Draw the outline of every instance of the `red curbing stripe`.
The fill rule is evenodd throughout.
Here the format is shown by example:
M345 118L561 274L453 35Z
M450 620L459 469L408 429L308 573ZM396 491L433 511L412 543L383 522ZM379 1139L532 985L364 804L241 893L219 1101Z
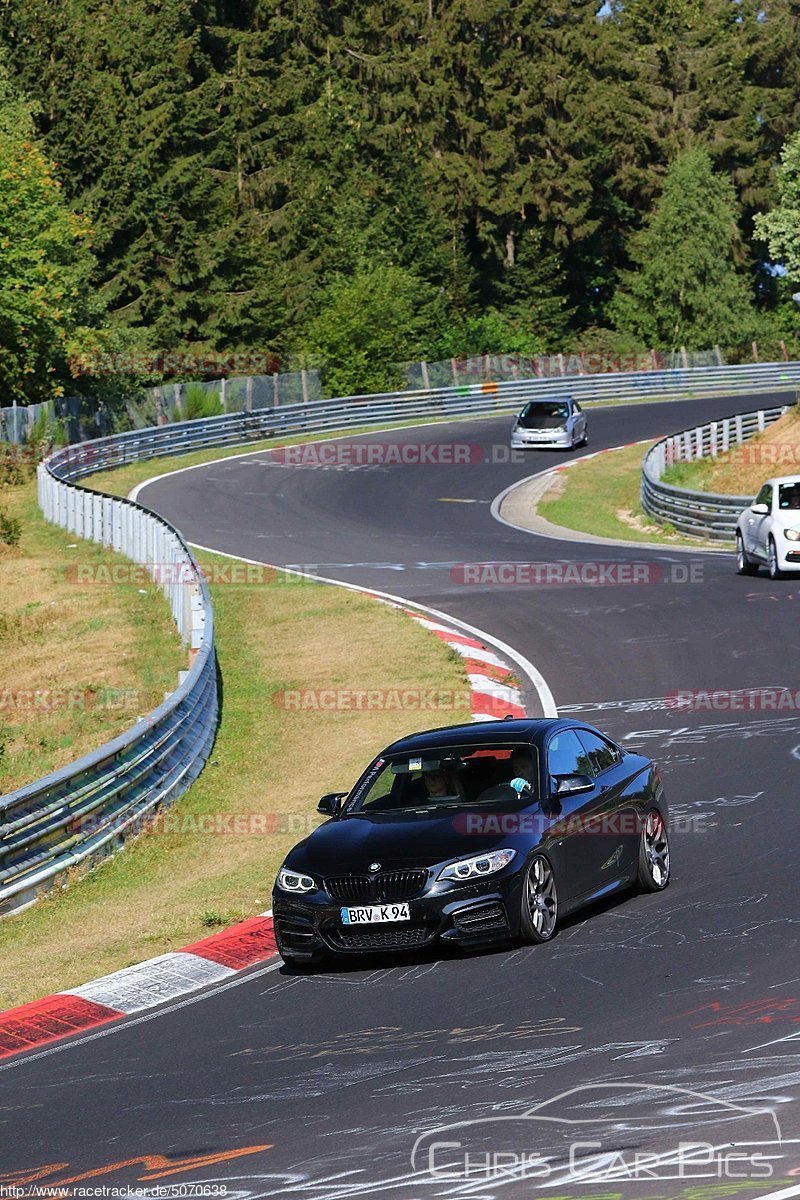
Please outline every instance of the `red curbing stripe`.
M240 969L274 956L277 952L273 921L271 917L254 917L241 922L230 928L182 948L183 952L188 952L234 969Z
M56 994L40 1000L0 1013L0 1059L53 1042L77 1032L115 1020L125 1014L114 1009L76 996Z
M509 678L515 678L514 672L508 667L499 667L481 660L467 658L464 659L464 665L468 674L473 675L483 675L499 683L506 684Z
M472 647L483 650L485 648L482 643L472 638L453 632L446 632L439 630L431 630L429 631L447 643L456 644Z
M491 716L500 720L508 714L516 718L523 718L527 715L523 706L514 704L485 693L473 692L472 709L473 713Z

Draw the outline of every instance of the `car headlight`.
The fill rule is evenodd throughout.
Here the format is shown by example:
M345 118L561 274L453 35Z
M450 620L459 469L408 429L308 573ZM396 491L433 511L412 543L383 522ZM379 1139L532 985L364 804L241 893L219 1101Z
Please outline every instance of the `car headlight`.
M439 880L451 879L458 881L465 881L489 875L506 867L515 857L516 851L512 849L503 849L476 856L450 864L442 869L438 876Z
M800 528L787 528L783 531L785 536L788 540L796 542L800 540Z
M286 869L287 868L281 868L278 874L277 881L277 885L280 889L293 894L306 893L317 890L317 886L314 880L310 877L304 874Z

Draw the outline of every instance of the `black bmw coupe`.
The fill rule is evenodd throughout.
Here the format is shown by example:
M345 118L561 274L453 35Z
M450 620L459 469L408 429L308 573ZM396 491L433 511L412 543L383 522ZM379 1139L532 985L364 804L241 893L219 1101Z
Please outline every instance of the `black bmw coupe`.
M394 742L372 761L350 792L324 795L317 810L331 818L290 851L273 887L273 910L278 949L286 962L314 962L328 955L407 950L441 940L472 950L515 940L537 943L553 938L560 917L603 896L630 887L656 892L666 887L670 876L667 803L657 767L646 757L624 750L593 727L568 719L524 719L447 727L413 734Z

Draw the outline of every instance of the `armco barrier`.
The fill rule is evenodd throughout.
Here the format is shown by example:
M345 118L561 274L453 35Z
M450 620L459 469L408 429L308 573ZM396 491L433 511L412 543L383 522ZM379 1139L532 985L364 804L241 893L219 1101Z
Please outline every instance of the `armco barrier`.
M164 583L179 630L192 647L195 658L185 679L161 706L120 737L74 763L0 799L0 914L20 909L71 868L117 849L126 836L185 790L201 770L212 744L217 717L217 703L212 611L208 590L186 545L175 528L140 506L76 486L84 476L131 462L210 447L235 446L266 438L429 418L453 418L511 412L537 397L567 395L584 402L699 396L722 392L794 391L800 384L800 363L793 362L510 381L346 398L262 409L120 433L60 450L39 468L39 500L47 518L73 533L115 548L140 563L175 562L191 579Z
M476 384L411 392L351 397L245 411L120 433L71 447L71 461L62 468L61 478L76 479L89 472L118 466L144 458L178 454L202 448L234 446L266 438L319 432L407 420L464 417L511 413L530 400L546 397L568 396L585 403L702 396L722 392L793 391L800 388L800 361L725 367L618 373Z
M15 911L31 903L60 876L116 850L159 809L183 793L199 773L211 748L217 723L217 690L212 608L207 586L190 552L177 531L165 521L136 504L69 484L59 476L75 474L69 451L60 451L39 467L39 503L47 519L75 534L115 549L140 564L170 564L163 587L192 661L184 679L164 703L119 737L64 768L0 798L0 915ZM91 469L104 466L99 457Z
M724 453L761 431L787 411L787 407L777 407L738 415L673 434L654 445L644 458L641 476L641 503L644 511L659 522L668 522L679 532L712 540L733 541L738 517L752 498L693 491L662 482L666 469L678 462L687 462Z

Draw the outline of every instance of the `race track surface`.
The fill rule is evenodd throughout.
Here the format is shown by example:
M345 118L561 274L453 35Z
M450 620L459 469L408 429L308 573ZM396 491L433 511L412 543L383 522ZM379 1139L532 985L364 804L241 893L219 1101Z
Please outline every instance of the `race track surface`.
M800 1192L800 951L798 899L800 712L676 709L663 700L674 692L798 687L800 583L736 577L728 555L557 542L506 527L491 517L491 502L508 484L565 460L566 452L530 452L522 463L507 461L508 418L409 429L348 440L335 463L294 465L264 453L215 463L152 483L138 497L202 546L389 592L449 613L514 646L543 672L562 713L574 712L659 761L671 807L673 880L663 895L621 897L567 920L553 944L464 958L445 953L369 961L303 976L275 966L256 968L224 987L0 1067L0 1181L139 1187L157 1194L262 1197L512 1200L527 1197L717 1200ZM771 402L762 395L591 411L590 450L636 441ZM648 583L465 583L464 563L581 563L642 565ZM414 450L436 446L434 463L388 466L386 445ZM375 465L353 466L354 444L378 446Z

